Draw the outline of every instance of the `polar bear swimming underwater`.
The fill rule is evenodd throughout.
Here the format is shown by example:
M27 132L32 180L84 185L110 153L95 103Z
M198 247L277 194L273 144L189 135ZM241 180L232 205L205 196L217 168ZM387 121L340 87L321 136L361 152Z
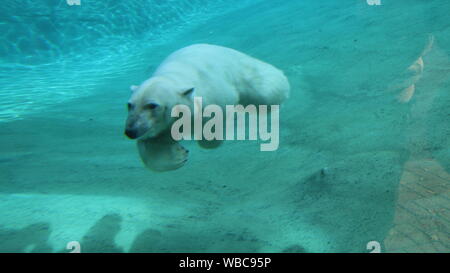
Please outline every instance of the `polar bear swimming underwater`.
M283 72L271 65L232 49L220 46L204 44L196 44L178 50L168 56L156 70L151 77L138 86L131 86L132 94L128 102L128 117L126 122L125 133L130 139L136 139L140 156L145 165L150 169L156 171L167 171L177 169L183 166L187 160L188 152L178 141L174 140L171 134L171 127L175 120L171 114L172 109L178 105L185 105L194 110L194 97L202 99L203 105L217 105L223 108L227 105L279 105L289 97L290 88L289 83ZM203 140L198 143L205 148L217 146L213 142L209 143Z

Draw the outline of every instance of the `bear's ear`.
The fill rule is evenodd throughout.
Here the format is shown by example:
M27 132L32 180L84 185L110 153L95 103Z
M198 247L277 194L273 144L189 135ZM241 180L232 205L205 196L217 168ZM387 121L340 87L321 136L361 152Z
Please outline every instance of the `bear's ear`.
M135 85L131 85L130 88L132 92L135 92L138 88L139 87Z
M182 96L187 97L191 97L193 94L193 92L195 88L191 88L187 90L183 92L182 91Z

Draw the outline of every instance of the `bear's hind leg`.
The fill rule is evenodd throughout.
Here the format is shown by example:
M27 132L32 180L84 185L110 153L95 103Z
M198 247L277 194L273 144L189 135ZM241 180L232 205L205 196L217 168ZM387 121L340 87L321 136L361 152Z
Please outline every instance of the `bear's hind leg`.
M197 142L202 148L209 149L214 149L218 147L222 144L223 141L221 140L213 140L209 141L204 139L202 140L198 140Z

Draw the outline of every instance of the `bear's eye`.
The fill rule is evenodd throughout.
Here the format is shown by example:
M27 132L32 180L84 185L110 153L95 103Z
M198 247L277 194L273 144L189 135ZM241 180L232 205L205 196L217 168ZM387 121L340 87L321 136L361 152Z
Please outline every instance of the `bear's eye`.
M155 103L147 103L149 104L145 105L145 108L152 110L157 108L159 105Z
M130 103L127 103L127 106L128 110L132 110L134 107L134 105Z

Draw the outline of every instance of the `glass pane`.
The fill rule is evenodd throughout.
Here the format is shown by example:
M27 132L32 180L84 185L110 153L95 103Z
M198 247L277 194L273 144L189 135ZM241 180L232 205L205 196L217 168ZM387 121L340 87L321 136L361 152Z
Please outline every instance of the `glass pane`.
M427 252L450 252L450 2L446 0L314 0L292 1L270 0L102 0L3 0L0 17L0 252Z

